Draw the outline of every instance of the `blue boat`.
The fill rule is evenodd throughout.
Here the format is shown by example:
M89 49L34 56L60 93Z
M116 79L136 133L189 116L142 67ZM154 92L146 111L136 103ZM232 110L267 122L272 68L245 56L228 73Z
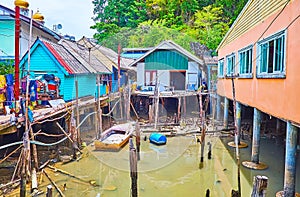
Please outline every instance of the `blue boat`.
M149 138L150 143L152 143L158 145L162 145L166 144L167 140L166 136L162 134L156 133L152 133Z

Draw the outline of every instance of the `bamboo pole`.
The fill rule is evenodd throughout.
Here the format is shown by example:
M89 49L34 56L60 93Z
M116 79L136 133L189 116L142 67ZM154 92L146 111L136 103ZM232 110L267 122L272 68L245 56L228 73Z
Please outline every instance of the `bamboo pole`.
M19 171L22 165L20 164L23 154L23 149L22 149L19 157L15 168L11 179L11 182L13 182L16 174L17 174L17 171Z
M138 113L136 111L131 101L130 104L137 118L138 120L139 118Z
M3 162L13 154L19 150L21 147L22 149L22 145L20 145L20 146L6 156L0 161L0 164Z
M64 130L57 121L56 124L60 130L64 133L71 143L73 144L74 142L70 137Z
M68 172L58 168L54 167L50 165L48 165L46 166L55 172L58 172L62 174L66 175L73 178L85 183L87 183L93 186L100 186L96 184L96 181L90 180L85 180L81 178L79 178L79 177Z

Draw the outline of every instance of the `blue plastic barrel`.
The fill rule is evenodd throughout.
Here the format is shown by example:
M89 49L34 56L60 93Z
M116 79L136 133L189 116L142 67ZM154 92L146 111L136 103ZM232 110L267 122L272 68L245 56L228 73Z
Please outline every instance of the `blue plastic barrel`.
M162 145L166 144L167 140L166 136L162 134L158 133L152 133L149 138L149 141L154 144L158 145Z

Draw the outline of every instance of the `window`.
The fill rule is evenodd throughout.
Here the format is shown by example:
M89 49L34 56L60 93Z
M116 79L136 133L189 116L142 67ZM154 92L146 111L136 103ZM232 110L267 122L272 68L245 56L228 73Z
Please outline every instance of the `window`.
M146 86L151 85L155 85L156 83L156 73L158 72L154 71L146 70L145 73L145 84Z
M230 76L234 74L235 62L235 55L233 54L228 56L227 57L227 63L226 61L227 66L226 75Z
M218 77L223 77L224 75L224 59L222 59L218 61Z
M268 38L258 43L259 55L258 68L257 77L260 78L284 78L285 76L285 32L281 32Z
M240 52L239 50L239 71L240 77L252 77L252 46L241 50Z

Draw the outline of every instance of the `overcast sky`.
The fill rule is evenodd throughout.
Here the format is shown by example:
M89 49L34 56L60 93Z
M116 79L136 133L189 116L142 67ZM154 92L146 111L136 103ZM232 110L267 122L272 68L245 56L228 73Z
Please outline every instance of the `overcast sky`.
M29 9L35 13L38 9L43 15L45 19L45 26L52 30L53 25L61 24L63 28L59 31L64 35L67 34L75 37L77 41L79 39L83 36L92 37L96 30L91 30L89 27L95 24L91 18L93 15L93 7L92 0L27 0L29 3ZM0 4L9 8L14 9L14 0L0 0Z

